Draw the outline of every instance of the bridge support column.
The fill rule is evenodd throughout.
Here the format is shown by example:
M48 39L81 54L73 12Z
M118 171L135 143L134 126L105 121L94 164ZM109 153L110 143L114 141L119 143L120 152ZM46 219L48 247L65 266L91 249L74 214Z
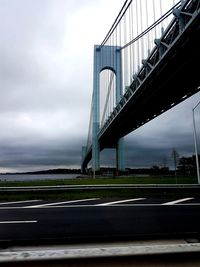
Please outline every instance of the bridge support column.
M120 138L122 139L119 139L116 150L116 157L117 169L116 167L117 171L117 174L123 173L125 171L124 160L124 138Z
M82 146L82 162L83 163L86 153L86 146ZM81 166L81 173L85 173L86 171L85 165L84 167L83 164Z
M98 125L94 123L93 126L93 131L96 133L93 135L92 150L92 169L94 173L100 171L100 150L98 138L98 129L99 129Z

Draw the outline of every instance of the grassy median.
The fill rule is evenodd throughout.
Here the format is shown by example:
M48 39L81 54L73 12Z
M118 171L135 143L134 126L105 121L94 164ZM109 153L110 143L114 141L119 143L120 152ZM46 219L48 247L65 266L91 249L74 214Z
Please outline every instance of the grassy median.
M34 191L29 192L25 191L12 192L12 191L1 190L0 199L1 201L6 200L27 200L31 199L52 200L71 200L75 199L96 198L112 199L117 198L124 198L147 197L161 197L163 198L189 196L199 195L199 190L184 189L180 188L176 189L163 189L155 188L151 189L149 188L143 189L135 187L137 188L109 189L94 189L80 190L82 189L74 190L66 190L58 191L60 190ZM68 185L90 185L113 184L180 184L196 184L198 180L194 177L126 177L106 178L102 178L100 177L95 179L89 178L64 179L60 180L46 180L11 182L1 181L0 184L1 187L19 187L23 186L27 187L34 186L45 186Z

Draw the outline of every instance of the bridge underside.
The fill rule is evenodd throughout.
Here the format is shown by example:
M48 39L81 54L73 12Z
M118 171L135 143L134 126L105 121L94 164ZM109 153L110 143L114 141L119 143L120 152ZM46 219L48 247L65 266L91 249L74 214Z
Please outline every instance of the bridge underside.
M196 25L193 25L187 29L158 64L152 71L151 75L148 76L135 93L134 95L115 118L109 126L109 128L99 137L100 149L116 147L116 144L119 138L126 135L147 122L158 116L162 113L176 105L197 92L200 88L200 74L199 70L200 58L200 31L199 16L195 21Z

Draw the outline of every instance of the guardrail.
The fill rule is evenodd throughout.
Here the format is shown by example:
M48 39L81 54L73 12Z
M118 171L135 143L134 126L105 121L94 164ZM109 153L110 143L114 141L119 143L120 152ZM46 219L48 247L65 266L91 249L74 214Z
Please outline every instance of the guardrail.
M170 184L147 184L143 185L139 184L102 184L100 185L67 185L47 186L30 186L12 187L14 186L8 187L0 187L0 192L6 192L4 191L10 192L27 191L54 191L73 190L89 190L110 189L195 189L200 190L200 185L196 184L176 184L178 185Z

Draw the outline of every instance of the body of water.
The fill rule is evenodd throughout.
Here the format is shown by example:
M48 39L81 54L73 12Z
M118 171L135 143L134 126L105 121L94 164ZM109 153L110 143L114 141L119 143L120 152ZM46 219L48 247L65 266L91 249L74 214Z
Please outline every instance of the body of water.
M78 174L39 174L41 175L37 174L0 174L0 181L26 181L43 180L47 180L64 179L73 179L80 175Z

